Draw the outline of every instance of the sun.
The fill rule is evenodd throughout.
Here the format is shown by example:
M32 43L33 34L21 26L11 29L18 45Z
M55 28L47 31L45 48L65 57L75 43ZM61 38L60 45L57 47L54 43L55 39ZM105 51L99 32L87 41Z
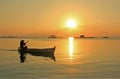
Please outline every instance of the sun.
M77 25L75 20L73 19L69 19L68 21L67 19L66 26L69 28L75 28Z

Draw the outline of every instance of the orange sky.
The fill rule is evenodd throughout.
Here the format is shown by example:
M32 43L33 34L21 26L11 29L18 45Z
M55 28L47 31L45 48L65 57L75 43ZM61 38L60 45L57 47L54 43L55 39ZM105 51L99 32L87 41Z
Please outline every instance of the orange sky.
M56 34L56 36L69 36L67 35L79 36L80 34L84 34L88 36L120 36L120 22L119 24L120 18L120 8L119 10L120 4L120 0L76 0L0 0L0 16L1 14L0 23L0 35L18 35L41 36L39 35L46 36L52 34ZM71 17L77 21L77 27L73 29L69 30L71 29L66 28L66 21Z

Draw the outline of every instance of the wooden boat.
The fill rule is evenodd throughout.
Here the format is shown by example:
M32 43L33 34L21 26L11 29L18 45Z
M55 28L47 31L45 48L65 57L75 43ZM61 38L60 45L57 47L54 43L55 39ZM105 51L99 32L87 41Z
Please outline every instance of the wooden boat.
M49 57L53 59L55 62L56 60L55 61L54 51L55 53L56 46L52 47L54 48L47 48L41 49L29 48L24 51L26 53L30 54L34 56L38 56ZM22 49L18 49L19 53L21 50Z

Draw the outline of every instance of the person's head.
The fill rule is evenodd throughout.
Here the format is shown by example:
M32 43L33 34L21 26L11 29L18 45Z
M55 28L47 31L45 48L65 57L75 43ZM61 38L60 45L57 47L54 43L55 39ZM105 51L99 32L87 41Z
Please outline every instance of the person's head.
M20 41L24 43L24 40L23 39Z

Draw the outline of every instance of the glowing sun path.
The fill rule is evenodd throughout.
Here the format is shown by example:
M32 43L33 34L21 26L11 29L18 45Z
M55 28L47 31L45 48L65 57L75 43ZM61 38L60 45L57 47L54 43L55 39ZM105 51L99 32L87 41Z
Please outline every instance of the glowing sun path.
M69 37L69 53L70 59L74 59L72 58L74 50L73 47L73 42L74 38L73 37Z

